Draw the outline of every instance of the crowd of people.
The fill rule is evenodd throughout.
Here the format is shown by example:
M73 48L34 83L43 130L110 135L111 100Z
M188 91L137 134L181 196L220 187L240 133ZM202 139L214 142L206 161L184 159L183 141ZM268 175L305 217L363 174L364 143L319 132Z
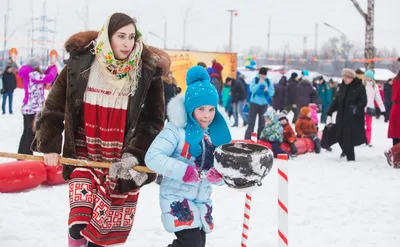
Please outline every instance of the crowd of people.
M214 149L231 141L230 127L239 127L239 115L246 129L244 139L250 139L258 118L258 138L271 143L274 155L286 152L280 148L282 143L287 143L293 156L297 155L296 138L309 138L314 144L316 153L321 153L321 141L318 134L319 124L332 122L333 113L337 111L335 137L348 161L355 161L354 147L363 144L371 145L372 120L376 100L381 111L390 110L385 119L390 123L388 137L393 139L393 148L384 153L392 166L400 168L399 160L400 124L400 73L385 86L384 93L391 93L391 98L380 99L373 71L365 71L363 79L358 78L356 72L350 69L344 69L342 74L343 80L338 89L333 81L326 82L322 76L310 81L308 71L303 70L300 75L293 73L289 79L284 76L276 86L267 77L268 69L263 67L249 85L245 81L244 76L238 73L236 78L222 78L223 65L214 60L209 68L202 62L188 70L186 77L187 88L184 95L178 95L181 90L171 71L169 56L163 51L144 44L135 20L123 13L115 13L107 19L99 32L88 31L76 34L67 40L65 47L70 56L60 73L53 64L42 73L39 59L31 58L17 71L22 80L25 92L22 108L24 127L18 152L28 154L34 151L43 153L46 165L57 166L61 157L113 163L110 169L63 165L62 174L69 183L68 247L83 247L110 246L125 243L132 229L140 188L156 180L156 174L135 171L135 166L147 166L164 177L160 182L160 197L161 219L165 229L177 236L168 247L205 247L206 235L215 228L212 214L211 185L223 185L222 175L214 168ZM12 68L7 67L2 77L3 111L6 115L5 101L9 102L9 113L13 114L12 101L16 83ZM226 112L234 118L234 126L229 126L218 105L223 105ZM48 97L44 97L44 84L53 84ZM291 110L294 114L292 127L287 115ZM321 122L318 118L317 111L321 112Z

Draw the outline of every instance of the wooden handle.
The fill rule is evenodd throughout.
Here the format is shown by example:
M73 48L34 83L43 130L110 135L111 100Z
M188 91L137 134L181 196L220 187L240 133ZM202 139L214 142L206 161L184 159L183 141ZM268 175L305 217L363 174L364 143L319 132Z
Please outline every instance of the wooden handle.
M64 164L70 165L87 167L100 168L111 168L112 164L113 163L107 162L99 162L82 160L67 158L62 157L59 159L59 163ZM0 157L7 158L11 158L23 160L41 161L41 162L45 161L43 156L38 156L22 154L14 153L0 152ZM136 166L132 168L136 171L148 173L155 173L155 172L144 166Z

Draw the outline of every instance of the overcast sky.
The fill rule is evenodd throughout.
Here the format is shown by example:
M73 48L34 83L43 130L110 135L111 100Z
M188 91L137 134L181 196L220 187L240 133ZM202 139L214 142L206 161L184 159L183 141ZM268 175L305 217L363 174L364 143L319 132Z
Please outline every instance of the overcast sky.
M351 41L363 46L364 33L365 27L363 19L349 0L206 0L200 1L183 0L89 0L89 29L99 30L107 16L115 12L123 12L135 17L147 43L159 47L163 47L163 41L149 34L148 31L164 36L164 18L168 22L167 35L167 48L181 49L183 41L183 26L185 14L188 10L186 44L201 50L213 51L222 49L227 46L229 39L229 13L225 10L230 9L238 10L238 14L233 23L233 44L235 52L240 52L251 46L261 46L266 50L267 44L268 20L270 15L272 20L271 37L271 51L282 50L285 43L289 43L290 51L303 51L304 36L307 36L307 49L314 49L315 41L315 24L319 22L319 47L330 37L341 35L322 24L326 22L340 30L348 36ZM400 48L400 23L398 18L400 7L400 0L376 0L375 37L375 45L379 48ZM76 32L84 30L84 25L77 15L77 11L84 13L84 0L47 0L47 16L57 20L56 31L56 48L60 48L67 38ZM43 0L10 0L11 6L8 28L10 33L18 27L29 21L31 17L30 5L33 1L35 17L41 16L43 7ZM8 48L13 46L27 47L27 34L26 27L25 30L15 32L11 38ZM6 9L6 0L0 0L1 11L0 33L3 37L4 27L4 16ZM367 6L367 0L358 0L365 11ZM50 24L49 28L54 28L54 24ZM36 27L40 26L37 21Z

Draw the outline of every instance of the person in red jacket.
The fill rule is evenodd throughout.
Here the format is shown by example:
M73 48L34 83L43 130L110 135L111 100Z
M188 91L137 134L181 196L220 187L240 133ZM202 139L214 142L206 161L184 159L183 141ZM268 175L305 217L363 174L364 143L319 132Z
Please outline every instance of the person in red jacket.
M389 138L393 139L393 147L389 150L385 152L385 157L386 155L389 165L390 165L396 168L400 168L400 110L400 70L397 76L393 79L392 88L392 97L393 105L391 109L389 122L388 137ZM400 63L400 58L398 60Z
M295 133L292 128L287 118L287 111L283 111L277 114L278 120L282 126L283 128L283 141L284 143L288 143L290 147L291 154L293 157L297 156L298 151L296 146L295 145L296 137Z
M321 143L319 138L318 137L318 132L314 121L312 120L311 115L311 109L305 106L301 108L300 113L299 119L297 121L295 125L295 129L297 133L297 136L304 138L308 138L312 140L315 146L315 153L320 153L321 149Z

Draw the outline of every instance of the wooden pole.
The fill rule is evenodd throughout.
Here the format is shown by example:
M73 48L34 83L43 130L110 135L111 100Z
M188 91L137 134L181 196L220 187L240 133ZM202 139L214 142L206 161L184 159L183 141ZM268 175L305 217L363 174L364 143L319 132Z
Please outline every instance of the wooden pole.
M80 166L98 168L111 168L112 164L113 163L107 162L100 162L81 160L61 157L59 161L60 164L65 164L69 165ZM40 161L44 162L44 157L42 156L38 156L14 153L0 152L0 157L7 158L11 158L23 160ZM144 166L136 166L132 168L136 171L148 173L155 173L155 172Z

